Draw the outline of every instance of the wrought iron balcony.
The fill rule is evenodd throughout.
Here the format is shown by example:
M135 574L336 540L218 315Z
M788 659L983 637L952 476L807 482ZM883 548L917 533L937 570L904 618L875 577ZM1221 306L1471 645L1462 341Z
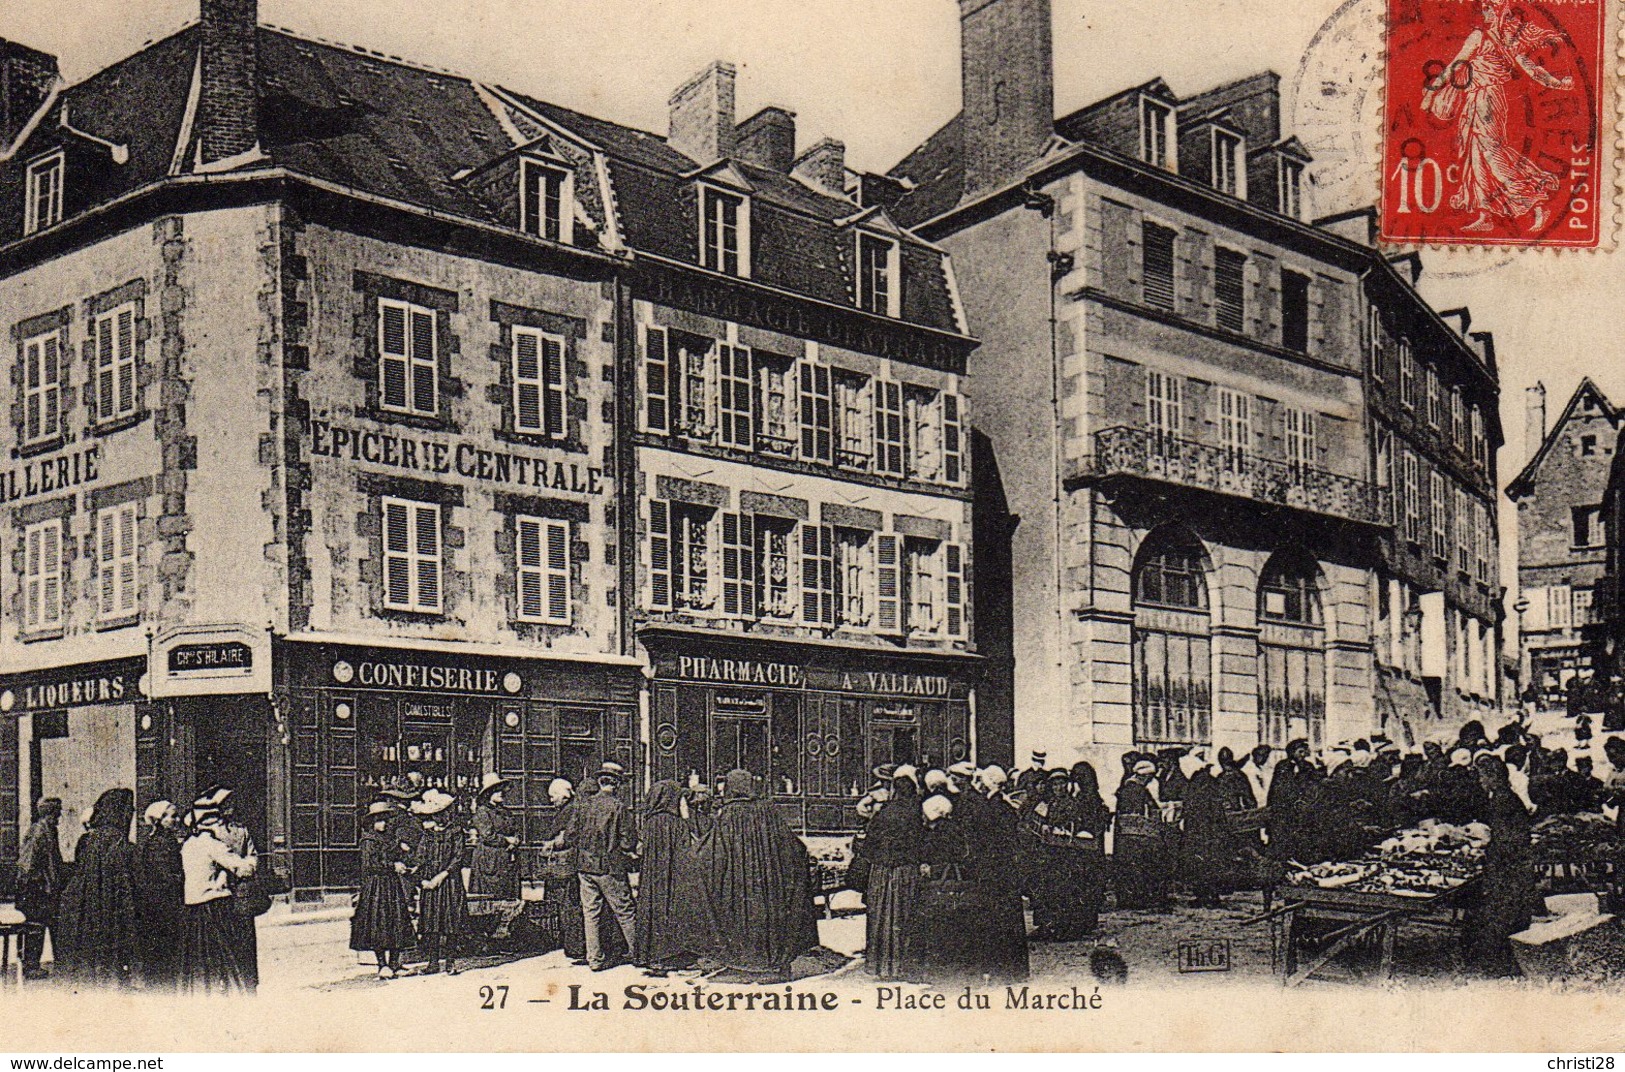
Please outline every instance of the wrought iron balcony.
M1389 525L1389 492L1365 481L1301 465L1249 455L1140 428L1116 427L1096 433L1094 453L1081 461L1078 475L1084 478L1135 477L1314 512L1364 524Z

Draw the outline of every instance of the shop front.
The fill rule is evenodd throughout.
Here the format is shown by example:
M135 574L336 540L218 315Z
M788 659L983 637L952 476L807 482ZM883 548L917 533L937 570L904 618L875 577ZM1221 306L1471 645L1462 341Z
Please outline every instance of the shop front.
M284 846L295 899L315 899L325 891L355 887L359 863L358 819L377 790L393 778L410 777L457 796L465 815L485 774L495 771L514 782L505 799L521 821L521 863L530 877L553 815L545 793L552 778L563 776L582 786L607 759L640 771L637 727L639 668L628 660L612 663L475 655L441 649L374 647L283 641L276 646L276 716L283 746L277 753L272 782L284 788L270 818L273 842Z
M687 783L693 777L711 784L736 767L759 775L796 828L807 833L843 833L858 828L855 804L871 783L871 768L882 763L914 763L923 769L967 759L973 754L974 686L979 663L975 656L870 649L783 640L733 638L683 630L647 629L640 636L654 666L651 712L651 777Z
M156 760L153 708L144 695L146 657L134 657L0 676L0 892L12 892L20 834L32 822L35 802L44 796L62 799L64 820L58 825L64 857L71 860L81 828L79 819L105 790L122 786L140 791L151 780Z

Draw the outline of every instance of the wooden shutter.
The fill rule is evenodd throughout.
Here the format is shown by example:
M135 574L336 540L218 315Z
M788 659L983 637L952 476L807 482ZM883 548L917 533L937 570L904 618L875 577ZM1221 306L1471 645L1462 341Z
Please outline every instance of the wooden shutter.
M648 542L649 592L648 597L650 610L670 610L672 606L671 514L669 502L650 499L649 504L649 525Z
M828 463L833 461L833 417L831 371L828 367L808 361L800 364L800 417L801 451L803 459Z
M1176 234L1174 230L1146 221L1143 225L1143 265L1143 289L1145 304L1171 312L1175 304L1174 267L1174 249Z
M434 316L430 311L414 308L411 312L411 377L412 409L418 413L431 415L437 412L438 395L437 376L436 330Z
M836 600L834 534L833 528L808 522L801 525L802 581L802 616L805 624L833 628L836 622L835 604Z
M117 510L103 510L98 516L98 544L96 557L99 574L99 612L102 617L110 617L115 614L117 606L117 555L118 551Z
M874 415L875 427L875 462L877 471L896 476L903 476L903 410L901 385L897 382L877 379L874 383L875 395Z
M542 360L542 369L544 380L544 409L546 434L553 439L565 439L568 433L568 416L564 340L556 336L543 336L541 340Z
M380 302L380 395L382 405L387 408L406 409L408 405L408 379L407 309L404 305L390 302Z
M571 530L569 521L551 520L545 524L545 549L544 564L547 620L555 624L569 624L572 618L570 592L571 555L570 550Z
M952 638L963 638L966 632L963 546L956 543L945 544L945 618L948 635Z
M722 527L722 592L723 614L734 617L756 617L755 570L755 518L748 514L723 513L721 517Z
M416 561L416 606L422 610L438 610L441 605L442 592L440 550L440 520L438 507L425 504L414 504L413 531Z
M748 449L754 446L753 433L753 403L754 397L750 350L740 346L719 344L719 411L722 444Z
M948 484L957 486L963 484L965 475L962 415L962 400L958 394L944 392L941 397L943 432L943 478Z
M876 627L879 632L894 634L902 632L902 593L899 537L888 534L876 534Z
M672 406L671 375L667 333L663 329L650 327L645 333L644 378L644 404L645 428L652 432L669 432Z
M546 430L542 412L542 388L541 351L543 339L540 333L532 329L514 328L513 337L514 429L518 432L540 434Z
M51 521L36 526L27 532L25 572L26 601L25 616L29 628L44 628L57 625L61 618L61 557L61 521Z
M516 520L516 595L519 619L536 622L544 617L543 536L543 522L537 518L521 517Z

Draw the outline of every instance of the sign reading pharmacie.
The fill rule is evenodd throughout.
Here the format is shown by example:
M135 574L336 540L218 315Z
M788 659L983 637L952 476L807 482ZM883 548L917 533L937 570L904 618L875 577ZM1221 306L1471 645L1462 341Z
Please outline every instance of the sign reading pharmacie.
M0 677L0 714L20 714L66 708L143 702L147 659L138 657L73 666Z
M576 461L540 457L486 448L465 439L403 434L324 420L309 421L308 446L312 458L330 458L434 476L457 476L470 481L591 496L603 495L606 488L604 470Z
M965 683L950 675L893 670L831 668L768 660L683 653L674 657L663 667L671 676L684 681L791 689L807 689L893 697L924 699L955 699L964 697L969 689Z

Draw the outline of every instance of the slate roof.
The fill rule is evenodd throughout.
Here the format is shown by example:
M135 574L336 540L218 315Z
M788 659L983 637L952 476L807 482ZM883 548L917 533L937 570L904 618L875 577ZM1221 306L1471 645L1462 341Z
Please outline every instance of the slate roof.
M1507 486L1507 495L1516 500L1533 491L1538 472L1583 398L1589 396L1596 401L1599 412L1616 428L1621 424L1621 412L1615 408L1590 377L1586 376L1580 381L1557 420L1552 422L1545 437L1524 468Z
M261 25L258 44L262 159L231 162L231 171L275 168L454 216L510 228L516 225L513 190L468 178L530 141L504 110L506 101L584 144L583 159L601 152L616 217L578 235L577 245L590 245L616 230L626 247L693 265L699 257L694 177L706 164L676 151L658 135L555 105L538 98L356 48L313 40ZM0 244L20 239L26 162L74 138L60 126L64 113L75 129L128 148L128 161L119 165L104 148L88 142L71 146L67 217L170 176L185 127L201 32L193 24L61 92L51 112L0 165ZM862 211L855 202L818 191L794 177L733 161L752 198L752 281L839 305L854 305L851 230L843 224ZM940 251L905 234L903 320L963 335ZM577 188L599 182L595 166L577 168ZM188 144L178 173L192 172L196 155ZM607 211L595 192L582 206L602 216Z

